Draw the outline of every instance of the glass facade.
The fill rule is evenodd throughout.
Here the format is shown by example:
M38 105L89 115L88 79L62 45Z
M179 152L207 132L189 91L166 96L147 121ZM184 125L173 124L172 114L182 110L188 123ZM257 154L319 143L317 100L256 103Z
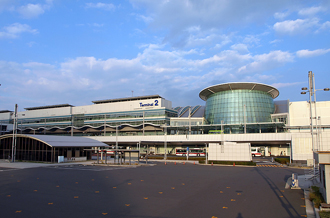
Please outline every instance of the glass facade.
M115 112L95 114L75 114L72 116L61 116L33 118L24 118L18 119L18 127L27 128L35 128L47 126L47 128L56 127L64 127L71 126L73 121L73 127L81 127L85 125L99 126L105 123L113 126L125 124L138 125L143 124L143 118L145 122L153 123L159 125L167 123L169 124L169 117L177 117L177 112L172 110L164 109L153 109L155 110L135 111Z
M130 133L134 132L142 134L142 125L156 125L154 126L170 125L170 117L177 117L177 111L165 108L158 109L154 109L135 111L127 111L91 114L76 114L64 116L37 117L31 118L19 118L17 121L18 131L19 133L34 134L50 134L71 135L71 126L74 126L74 135L88 135L92 133L95 135L101 134L105 135L107 133L112 134L115 130L115 126L122 126L118 131L126 131ZM145 130L144 134L149 134L146 132L152 132L155 134L163 130L159 127L156 127ZM127 128L122 130L123 126L132 125L127 131ZM106 130L104 131L105 126L107 126Z
M235 124L250 123L271 122L271 114L274 113L275 108L272 96L266 92L255 90L243 90L231 90L218 92L213 94L209 96L206 102L205 118L208 124L221 124L221 120L225 124Z

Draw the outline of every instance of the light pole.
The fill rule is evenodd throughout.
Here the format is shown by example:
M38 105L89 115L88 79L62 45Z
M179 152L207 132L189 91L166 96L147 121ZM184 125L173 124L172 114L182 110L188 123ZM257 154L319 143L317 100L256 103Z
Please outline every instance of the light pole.
M118 161L118 124L116 127L116 145L115 149L116 147L115 156L115 161L119 162Z
M191 107L189 107L189 118L188 116L189 120L189 137L191 134Z
M164 132L165 130L164 135L164 159L166 162L167 156L167 128L166 124L162 127L164 127Z
M15 162L16 152L17 130L17 110L18 106L16 103L15 105L14 117L13 124L13 133L12 148L12 162Z
M205 155L206 159L205 160L205 164L208 164L208 145L209 144L205 143L205 147L206 147L205 151Z
M305 87L302 88L303 92L300 93L303 94L307 94L307 92L309 92L309 96L310 112L310 129L312 137L312 151L314 152L315 149L314 144L314 130L313 119L315 119L316 133L316 149L319 150L318 139L318 128L317 124L316 99L316 91L321 91L319 90L328 91L330 90L329 88L319 89L315 89L315 84L314 73L311 71L308 72L309 84L309 88ZM315 117L313 117L312 104L314 102Z
M312 139L312 143L313 161L313 167L314 177L315 175L315 164L314 153L315 149L314 144L314 132L313 119L315 119L316 129L316 143L317 143L318 133L317 126L317 122L316 103L316 97L315 92L321 90L325 91L329 91L329 88L319 89L315 89L315 86L314 73L311 72L313 71L309 71L308 74L309 84L309 88L305 87L302 88L303 92L301 92L301 94L305 94L308 92L309 92L309 96L310 112L310 128ZM314 100L315 112L315 117L313 117L312 106L312 100ZM319 149L317 144L317 150Z

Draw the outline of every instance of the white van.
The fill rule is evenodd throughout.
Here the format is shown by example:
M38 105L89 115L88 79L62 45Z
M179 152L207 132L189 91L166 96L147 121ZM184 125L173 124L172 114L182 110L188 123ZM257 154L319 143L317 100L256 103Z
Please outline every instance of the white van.
M262 156L262 154L260 150L260 147L251 147L251 151L252 157L258 156Z

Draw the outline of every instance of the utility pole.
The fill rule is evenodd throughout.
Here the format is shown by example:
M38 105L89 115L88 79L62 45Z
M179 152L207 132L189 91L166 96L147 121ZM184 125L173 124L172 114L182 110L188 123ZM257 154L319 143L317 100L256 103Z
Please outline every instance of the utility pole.
M18 106L19 105L15 104L14 116L13 123L13 132L12 147L12 162L15 162L16 150L16 144L17 140L16 142L17 136L16 137L17 133L17 110Z
M166 122L163 127L164 127L164 132L165 130L164 135L164 139L165 137L164 144L164 160L167 160L167 129Z
M191 134L191 107L189 107L189 137Z

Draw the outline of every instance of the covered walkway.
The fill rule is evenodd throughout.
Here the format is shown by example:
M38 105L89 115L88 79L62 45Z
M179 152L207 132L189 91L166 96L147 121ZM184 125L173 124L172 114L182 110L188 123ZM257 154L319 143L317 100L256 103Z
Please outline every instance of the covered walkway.
M82 137L64 136L42 135L31 135L17 134L15 138L16 138L16 148L13 144L13 140L14 138L12 134L8 135L4 135L0 137L0 159L21 160L33 161L52 162L58 162L58 156L64 156L66 161L75 161L79 160L82 161L86 160L90 160L92 155L92 151L85 151L84 148L108 148L108 145L99 141L93 139Z

